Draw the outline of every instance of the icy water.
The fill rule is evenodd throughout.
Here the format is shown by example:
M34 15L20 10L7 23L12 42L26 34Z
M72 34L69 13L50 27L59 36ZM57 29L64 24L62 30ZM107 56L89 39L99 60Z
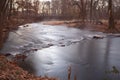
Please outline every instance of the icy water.
M56 77L62 80L67 80L68 73L68 69L70 66L72 71L71 76L71 80L74 80L75 75L77 79L78 80L103 80L107 79L114 80L120 80L120 75L118 74L112 73L108 73L106 72L111 71L113 66L115 66L119 71L120 69L120 38L118 37L108 36L105 34L97 32L83 31L79 29L64 27L66 26L57 26L43 25L40 23L35 23L31 24L26 24L29 26L23 27L25 26L20 26L18 30L16 31L11 32L8 39L4 45L3 49L0 51L3 53L11 53L13 56L17 54L23 54L27 55L27 58L23 61L18 61L19 64L23 69L27 70L31 73L35 74L37 76L44 76L46 75L52 77ZM102 39L93 39L92 37L97 35L104 36L104 38ZM38 49L35 52L34 49Z

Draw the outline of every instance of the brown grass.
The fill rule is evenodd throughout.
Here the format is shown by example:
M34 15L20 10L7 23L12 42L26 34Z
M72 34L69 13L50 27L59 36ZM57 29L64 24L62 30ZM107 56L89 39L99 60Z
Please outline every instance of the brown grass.
M66 21L61 21L57 20L59 21L46 21L42 22L43 24L48 25L66 25L67 27L71 27L83 29L87 29L88 30L101 32L108 33L119 33L120 29L120 21L118 21L116 25L115 24L116 28L111 30L109 29L108 28L108 24L106 20L102 20L102 23L104 24L98 24L87 22L86 21L84 25L81 21L76 21L78 20L74 21L76 20Z
M17 65L15 62L9 62L6 58L5 56L0 55L0 80L58 80L54 78L50 78L46 76L47 77L37 77L31 74L29 74L29 73L18 66Z

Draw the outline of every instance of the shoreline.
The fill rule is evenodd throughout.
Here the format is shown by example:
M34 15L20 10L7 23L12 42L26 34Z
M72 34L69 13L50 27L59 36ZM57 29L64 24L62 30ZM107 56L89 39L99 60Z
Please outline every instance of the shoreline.
M16 64L18 63L16 63L12 61L12 62L7 60L5 56L1 55L0 56L0 80L59 80L56 78L52 78L51 76L51 78L46 76L42 77L41 76L39 77L35 76L32 74L31 74L28 72L24 70L20 67Z
M43 21L31 19L32 20L28 19L19 19L19 21L13 20L12 20L4 25L4 27L1 33L0 48L4 47L3 46L3 44L6 40L8 36L10 31L17 30L18 28L18 26L23 25L28 23L39 22L43 23L43 25L54 25L52 26L57 25L63 25L69 27L76 28L84 30L94 31L98 32L109 33L115 34L116 33L120 33L120 21L118 21L118 24L117 24L115 29L111 30L113 29L109 30L108 27L107 21L103 21L100 23L95 23L85 22L84 24L79 20L50 20L46 21L48 20Z
M56 20L51 21L43 21L42 23L46 25L64 25L68 27L77 28L81 29L85 30L83 29L87 30L100 32L107 33L120 33L120 22L119 20L118 25L117 23L115 29L118 29L116 30L108 30L108 26L107 21L101 21L97 23L98 22L92 23L88 22L82 23L81 21L77 20L71 20L65 21L67 20L63 21L65 20L58 21L60 20L56 21L58 20L55 21Z
M21 80L30 80L28 79L35 80L58 80L55 78L41 77L37 77L33 75L28 73L28 72L24 70L20 67L13 61L11 62L7 60L6 56L3 56L1 53L0 55L0 69L1 71L0 76L0 80L7 79L9 78L10 79L16 80L17 78L21 78ZM42 21L44 22L40 22L44 24L42 25L54 25L52 26L57 25L64 25L68 27L76 28L86 30L95 31L107 33L104 31L107 29L107 24L103 23L104 24L89 24L91 23L82 24L81 22L77 21ZM29 23L36 22L31 20L30 22L28 21L21 23L23 24L17 23L18 24L14 24L13 23L14 27L10 27L10 29L4 31L4 37L3 35L4 39L4 43L7 38L9 33L9 32L13 30L17 30L19 25L23 25ZM118 28L120 29L119 25L120 25L119 23ZM108 33L110 32L106 32ZM11 70L12 68L12 72ZM5 67L6 66L8 67Z

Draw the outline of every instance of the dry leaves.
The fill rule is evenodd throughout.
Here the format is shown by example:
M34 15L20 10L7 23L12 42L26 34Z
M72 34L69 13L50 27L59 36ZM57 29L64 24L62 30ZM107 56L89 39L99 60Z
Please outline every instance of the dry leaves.
M37 77L31 74L30 74L26 71L25 71L21 68L17 66L18 65L13 62L9 62L6 58L5 56L0 55L0 80L58 80L54 78L44 77Z

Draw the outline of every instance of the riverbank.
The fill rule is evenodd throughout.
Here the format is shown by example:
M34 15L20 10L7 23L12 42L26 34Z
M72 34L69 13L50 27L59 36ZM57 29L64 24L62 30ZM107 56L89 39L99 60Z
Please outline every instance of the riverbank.
M16 64L13 60L12 62L7 60L6 56L4 56L0 54L0 80L58 80L55 78L48 78L47 76L43 77L37 77L29 73L18 66L17 63ZM28 20L27 18L27 20L23 19L25 20L20 19L18 20L12 20L8 22L5 22L7 23L3 25L4 27L0 32L1 33L0 36L0 48L2 48L4 43L6 40L8 36L10 31L15 30L19 29L18 28L18 26L28 23L36 22L38 22L32 19Z
M15 18L14 20L14 18L10 20L5 22L1 25L0 26L1 27L0 34L0 50L3 46L3 44L6 40L10 31L17 30L18 28L18 26L23 25L29 23L41 21L34 18L32 19L33 18L29 19L21 19L23 18L17 19Z
M107 21L101 21L92 23L88 22L85 22L84 25L81 21L77 20L68 20L70 21L66 20L68 21L64 20L59 21L61 20L52 20L50 21L42 21L43 24L48 25L64 25L68 27L72 27L81 29L86 30L94 31L106 33L119 33L120 31L120 21L117 22L116 27L116 28L112 30L113 29L109 30L108 27ZM4 43L7 38L10 31L18 29L18 26L28 23L37 22L41 22L39 20L29 19L21 19L17 20L11 20L11 21L6 23L5 25L4 23L4 27L1 33L1 36L0 45L1 43L0 47L2 47L2 43Z
M104 20L103 21L99 21L90 23L91 22L85 22L84 24L80 21L76 20L64 21L58 21L52 20L54 21L44 21L43 24L48 25L64 25L70 27L78 28L87 30L100 32L107 33L119 33L120 29L120 21L117 22L115 26L116 26L115 29L111 30L113 29L109 30L108 27L108 22Z
M37 77L29 73L18 66L17 65L15 62L11 62L7 60L5 56L1 55L0 56L0 80L58 80L54 78L42 77Z
M104 32L105 29L107 29L107 25L103 24L97 24L91 25L93 24L88 24L88 23L84 25L82 24L78 21L45 21L41 23L44 23L42 24L49 25L64 25L69 27L73 27L77 28L90 30L95 31ZM6 70L10 71L11 68L9 67L4 67L5 66L10 66L8 65L6 65L6 62L8 62L11 66L12 65L14 64L11 64L15 62L11 62L7 61L5 62L4 63L4 58L6 60L5 57L2 59L0 60L3 65L3 67L1 68L0 70L4 70L3 73L1 74L0 75L4 74L4 72L7 72L6 74L8 75L6 75L4 76L6 80L7 76L12 76L10 75L11 73L12 72L8 72L6 71ZM5 32L9 33L9 31L14 30L18 28L17 26L28 23L28 21L25 21L27 22L23 22L22 24L16 24L15 23L14 28L11 26L12 27ZM34 78L32 74L30 77L32 76L33 79L31 80L36 80L38 78L38 80L42 80L41 76L39 79L38 77L36 78L35 76ZM28 76L29 73L23 70L23 73L21 74L25 73L26 75L24 76ZM15 74L16 76L20 76L22 74L18 75L20 74L16 74L16 71L12 73ZM0 79L4 80L4 78L3 77ZM17 70L17 68L13 68L13 69ZM50 80L55 80L53 79L47 79ZM22 79L21 77L21 80L24 80L24 78ZM15 65L18 67L16 63ZM46 79L48 78L43 77ZM3 68L4 68L6 69L1 69ZM31 78L27 79L29 80ZM10 24L12 25L14 24ZM67 32L66 34L68 34ZM22 72L21 70L20 72ZM6 35L7 37L7 34ZM10 73L8 74L7 73Z

